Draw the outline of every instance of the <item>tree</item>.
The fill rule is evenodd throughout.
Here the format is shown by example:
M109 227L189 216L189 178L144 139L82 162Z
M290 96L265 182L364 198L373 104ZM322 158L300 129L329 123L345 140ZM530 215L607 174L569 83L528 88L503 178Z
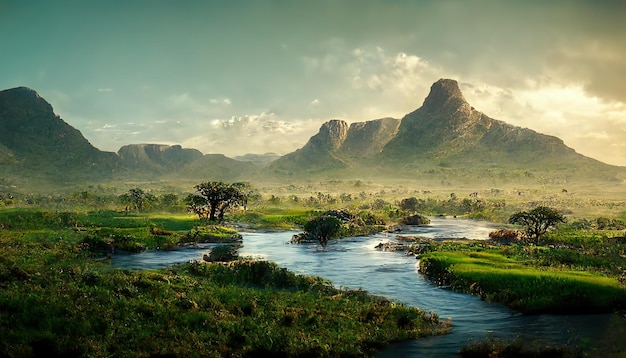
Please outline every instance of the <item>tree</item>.
M191 194L186 197L187 210L198 215L201 220L215 221L217 220L222 221L224 217L224 213L235 205L245 205L246 201L246 194L240 190L240 186L235 184L229 184L222 182L207 182L195 185L196 194Z
M123 194L119 197L120 201L125 204L132 207L139 212L143 210L146 200L152 196L149 194L145 193L142 189L138 188L132 188L127 193Z
M315 218L305 223L304 228L306 234L312 238L316 238L325 250L327 244L329 240L333 238L338 237L342 226L342 222L334 216L323 215Z
M512 215L509 219L509 224L516 224L524 226L525 228L526 239L532 243L537 244L542 236L552 227L559 223L563 223L566 222L566 218L557 210L552 208L541 206L539 206L527 212L526 211L518 212Z
M417 210L418 204L419 202L417 198L413 197L408 197L410 198L405 198L400 201L399 206L403 211L412 212L418 211Z

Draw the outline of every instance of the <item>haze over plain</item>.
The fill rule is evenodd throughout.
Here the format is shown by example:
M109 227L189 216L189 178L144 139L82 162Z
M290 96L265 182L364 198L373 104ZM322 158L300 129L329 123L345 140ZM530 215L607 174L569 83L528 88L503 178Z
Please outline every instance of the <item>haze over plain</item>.
M282 1L176 2L170 1L86 2L65 0L56 2L0 0L0 41L3 47L0 88L27 86L36 90L54 106L56 112L101 150L115 151L127 143L164 143L196 148L206 153L222 153L229 156L265 152L288 153L302 146L326 120L337 118L352 122L387 117L399 118L421 106L431 84L441 77L456 78L468 102L491 117L558 137L579 152L610 164L626 165L626 23L626 4L620 1L556 1L552 2L474 1L336 1L292 2Z

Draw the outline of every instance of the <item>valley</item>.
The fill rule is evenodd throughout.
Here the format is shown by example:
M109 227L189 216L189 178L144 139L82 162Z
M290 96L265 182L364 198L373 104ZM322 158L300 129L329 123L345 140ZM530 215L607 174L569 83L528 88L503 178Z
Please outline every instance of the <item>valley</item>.
M467 301L485 313L478 321L497 316L501 331L510 328L520 311L527 317L557 313L602 314L602 331L584 331L589 336L550 340L530 347L501 332L475 332L467 346L453 346L456 353L476 346L493 350L511 347L531 356L538 350L573 356L624 353L623 343L604 331L625 332L624 239L626 232L626 167L608 165L577 153L557 138L507 124L475 110L465 99L455 80L443 79L434 83L422 106L400 119L386 118L350 123L337 119L328 120L300 149L284 155L254 154L233 158L176 145L154 144L127 144L116 153L101 151L52 111L52 106L32 90L23 87L0 92L0 277L2 316L0 350L11 356L37 356L47 352L74 356L139 355L202 356L253 356L263 354L294 356L384 356L392 343L408 344L434 335L443 341L472 325L470 314L432 305L424 309L411 288L416 280L426 296L438 293L437 282L448 286L444 296ZM539 207L554 208L566 218L535 243L525 241L522 227L510 223L510 216ZM428 227L445 233L446 220L456 218L520 233L513 242L497 242L485 236L424 237ZM222 211L217 220L207 220L212 203L197 201L198 182L241 191L234 199L219 199ZM186 249L200 250L180 261L157 267L122 267L119 257L131 262L143 253L173 254ZM399 290L388 286L384 276L364 290L362 282L389 265L408 284ZM285 237L307 230L313 220L330 217L337 226L318 229L305 244L288 243ZM352 252L368 256L378 264L349 266ZM401 252L376 252L374 241L388 241ZM551 319L542 329L558 329L567 320ZM430 218L430 223L406 224L408 217ZM365 270L366 276L350 276L350 270ZM303 262L286 259L296 251ZM338 229L317 243L325 230ZM494 337L504 339L502 346L492 345ZM452 316L443 318L438 308Z

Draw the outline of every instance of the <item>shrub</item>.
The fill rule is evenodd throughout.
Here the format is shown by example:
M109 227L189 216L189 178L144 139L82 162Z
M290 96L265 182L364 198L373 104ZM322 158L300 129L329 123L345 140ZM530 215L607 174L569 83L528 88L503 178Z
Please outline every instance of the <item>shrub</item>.
M520 235L519 231L515 230L507 229L502 229L490 232L489 235L490 241L501 244L510 244L519 240L520 239Z
M338 237L342 226L342 222L334 216L319 216L309 221L304 225L305 233L310 237L318 240L322 247L326 248L328 241L333 238Z

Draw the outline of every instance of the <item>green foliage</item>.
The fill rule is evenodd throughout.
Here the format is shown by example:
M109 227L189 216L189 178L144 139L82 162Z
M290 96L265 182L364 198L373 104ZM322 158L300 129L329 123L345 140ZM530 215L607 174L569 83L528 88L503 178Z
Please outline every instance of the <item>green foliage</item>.
M326 248L328 241L333 238L339 237L342 226L342 222L334 216L324 215L323 216L319 216L307 222L304 226L305 234L314 239L318 240L322 247Z
M582 350L565 346L556 347L550 346L538 346L526 344L520 340L510 341L492 338L484 340L471 342L462 348L459 353L461 357L490 357L497 358L514 357L518 358L557 357L579 358L586 357Z
M126 205L126 212L128 214L129 206L133 208L138 212L142 212L146 205L154 203L159 200L153 195L145 192L139 188L131 188L126 194L120 195L118 199L121 203Z
M409 197L411 198L406 198L402 199L398 205L400 209L409 212L416 212L418 208L418 203L419 203L418 199L414 197Z
M232 215L231 220L236 222L243 223L255 229L294 229L302 225L311 218L313 212L308 209L293 209L271 208L261 208L254 210L249 210L243 213L237 213Z
M81 247L61 239L33 240L2 231L0 235L0 331L0 349L5 356L253 356L261 355L278 356L364 356L393 341L443 333L449 328L418 309L395 304L360 291L339 290L320 278L299 276L268 262L234 262L223 265L192 263L157 271L114 270L104 264L84 259L87 254Z
M542 236L552 227L560 223L564 223L567 219L556 209L543 206L539 206L529 211L524 211L513 214L509 219L509 223L521 225L525 228L526 236L527 241L534 244L538 244Z
M212 249L209 255L205 255L204 261L213 262L225 262L237 260L239 256L238 250L243 246L240 244L236 243L234 244L229 244L217 246Z
M511 257L510 252L497 249L485 249L463 250L460 244L454 252L449 250L427 253L422 256L420 262L420 270L430 279L442 285L448 285L461 291L476 294L484 299L501 302L513 308L527 313L544 312L560 313L605 312L626 305L626 289L618 280L598 273L563 269L549 269L530 266L529 262Z
M187 210L196 214L201 220L208 221L223 221L225 212L236 205L246 205L247 201L247 196L241 189L245 186L241 183L229 184L222 182L207 182L195 185L196 194L189 194L185 200L187 206Z
M206 226L195 227L180 238L180 242L184 242L188 243L191 242L196 243L201 242L205 243L209 242L218 243L232 243L241 241L242 237L236 230L218 225L210 225Z

